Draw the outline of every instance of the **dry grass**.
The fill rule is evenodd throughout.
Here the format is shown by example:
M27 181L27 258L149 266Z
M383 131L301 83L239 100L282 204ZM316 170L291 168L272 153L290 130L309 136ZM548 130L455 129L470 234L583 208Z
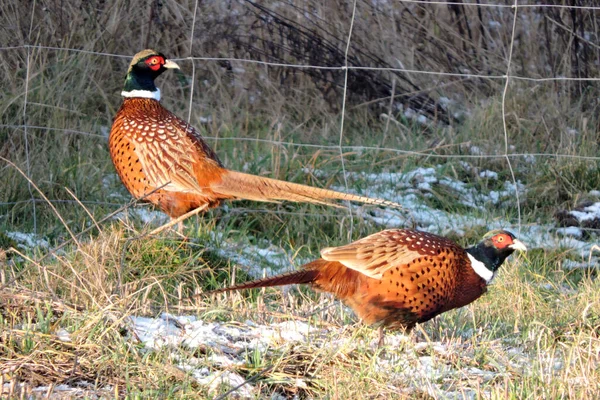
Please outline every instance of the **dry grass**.
M289 63L333 63L348 33L349 2L305 2L302 11L289 4L269 3L271 10L318 33L335 44L327 59L309 51L299 38L276 33L247 2L200 2L191 42L194 2L150 1L134 7L123 1L64 2L44 0L29 3L7 0L0 5L0 42L7 47L0 50L0 156L15 164L0 162L0 231L35 231L50 247L24 248L2 233L0 244L0 397L149 398L212 398L227 393L231 386L203 384L181 364L234 373L252 381L255 399L279 395L289 398L596 398L600 392L600 290L595 265L586 270L566 270L562 262L575 256L567 249L537 250L505 267L489 294L465 309L444 314L406 341L391 335L385 349L375 349L376 334L329 297L304 290L255 292L218 298L187 300L196 291L247 278L235 262L223 257L221 237L244 246L264 246L266 241L287 252L290 263L315 257L321 247L339 244L381 229L362 215L304 205L260 205L239 202L187 223L190 242L141 236L153 229L140 221L109 161L105 137L118 104L127 57L150 45L173 57L252 57ZM339 154L342 71L308 75L291 68L273 68L241 62L196 61L193 79L191 62L181 58L182 74L167 74L159 79L165 105L190 121L203 132L228 167L319 186L344 186L343 172L406 172L418 167L440 166L444 174L487 193L511 177L506 165L501 94L503 79L459 78L413 73L351 75L344 134L344 167ZM524 223L551 225L556 208L571 208L600 186L599 160L572 157L598 157L597 82L512 80L505 104L509 152L522 154L511 159L517 177L528 189L521 205ZM391 2L359 2L350 56L364 65L488 75L504 75L513 13L508 9ZM531 77L597 77L597 13L586 10L520 8L511 73ZM250 321L267 326L284 321L302 321L318 329L302 342L272 341L265 350L238 353L243 363L225 367L210 357L230 355L219 346L148 350L132 330L130 316L157 316L164 312L193 315L204 321L250 329ZM369 97L369 85L393 84L403 108L412 97L401 92L410 81L415 94L452 99L447 112L458 117L448 125L415 123L386 98ZM460 203L452 190L434 188L427 204L449 212L516 221L516 205L491 206L484 216ZM464 244L476 241L484 227L474 227L455 237ZM352 179L350 188L363 193L369 190L368 180ZM499 173L497 182L478 176L485 168ZM73 385L88 383L65 395L58 385ZM125 206L120 221L105 217ZM300 43L301 56L289 49ZM49 201L28 185L33 182Z
M487 398L593 398L598 392L600 352L599 285L592 271L565 271L556 267L566 253L536 252L506 265L489 294L465 309L449 312L415 332L408 341L389 334L385 348L375 348L377 332L356 322L353 316L333 303L329 296L267 290L258 295L236 294L190 302L186 297L202 286L212 287L230 279L232 265L209 256L210 247L152 239L132 243L127 250L127 272L123 273L123 282L118 282L115 268L123 261L120 252L128 237L139 232L126 232L117 225L40 265L12 257L13 273L26 271L16 283L2 289L0 352L3 379L14 386L5 387L5 394L53 384L89 382L88 390L107 396L147 397L151 394L175 398L212 397L229 391L228 385L214 387L197 384L192 374L180 368L187 363L217 371L223 368L211 356L227 356L222 346L179 347L148 352L131 331L129 315L157 315L163 312L196 315L206 323L219 322L232 327L246 328L246 321L268 325L288 320L306 322L316 328L307 342L272 341L268 349L238 355L244 362L223 369L250 378L259 373L253 397L266 398L277 392L285 396L355 398L443 398L451 394ZM210 260L211 269L203 267Z

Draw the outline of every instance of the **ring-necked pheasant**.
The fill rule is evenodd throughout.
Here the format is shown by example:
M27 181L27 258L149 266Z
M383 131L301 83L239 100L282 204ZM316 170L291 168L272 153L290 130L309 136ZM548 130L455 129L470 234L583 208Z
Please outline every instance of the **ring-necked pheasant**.
M153 203L172 218L176 218L200 207L207 208L216 207L225 199L243 199L259 201L276 202L281 200L336 205L332 200L348 200L371 204L401 207L397 203L323 189L247 174L226 169L215 153L205 142L197 130L162 106L160 102L160 91L153 81L167 69L179 68L177 64L167 59L164 55L153 50L143 50L134 56L129 68L122 93L124 101L114 119L109 138L110 155L121 180L133 196Z
M332 293L350 307L367 324L380 324L380 345L384 327L410 330L418 323L425 322L446 311L467 305L481 296L506 258L516 250L527 251L526 246L508 231L495 231L490 233L477 245L464 249L450 239L424 232L405 229L390 229L376 233L343 246L326 248L321 251L321 258L304 265L300 270L212 291L207 294L237 290L293 284L309 284L318 290Z

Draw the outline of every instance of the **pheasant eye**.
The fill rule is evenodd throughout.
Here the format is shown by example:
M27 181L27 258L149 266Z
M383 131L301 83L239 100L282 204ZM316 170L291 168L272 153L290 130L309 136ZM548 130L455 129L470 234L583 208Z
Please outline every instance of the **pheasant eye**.
M499 236L497 239L498 242L502 243L504 241L504 237L503 236Z
M149 58L144 62L149 66L150 69L157 71L165 62L163 57L158 56L154 56Z

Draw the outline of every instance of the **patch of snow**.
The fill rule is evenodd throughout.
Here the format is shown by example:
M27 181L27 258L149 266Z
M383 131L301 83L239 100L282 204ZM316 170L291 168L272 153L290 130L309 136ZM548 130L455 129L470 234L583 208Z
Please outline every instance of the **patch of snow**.
M579 131L573 128L567 128L566 131L567 134L572 136L576 136L579 135Z
M53 386L40 386L31 388L31 397L22 396L22 398L33 399L41 398L54 400L71 399L102 399L114 397L114 388L110 385L98 389L95 384L83 381L73 382L71 385L61 384ZM17 383L15 394L20 393L25 393L29 390L25 383ZM0 394L7 394L11 392L11 384L5 383L0 389Z
M600 197L600 191L598 190L591 190L590 192L589 190L589 195L592 196Z
M218 244L215 248L216 252L221 256L237 263L253 278L258 278L288 271L294 269L294 265L285 250L272 244L265 240L261 241L258 245L254 245L248 242L242 243L238 240L233 241L227 238L223 232L211 231L210 234L211 239L214 243Z
M490 199L493 204L497 204L499 203L501 194L498 192L494 190L493 190L488 193Z
M197 348L201 346L206 346L227 355L225 359L220 355L213 360L218 364L227 365L232 360L231 356L248 349L264 351L270 344L285 342L305 342L310 334L318 331L318 329L300 321L289 321L267 326L254 324L236 325L214 322L208 323L190 316L174 316L163 312L160 318L138 317L134 316L130 317L131 328L134 335L149 349L158 350L165 347L175 347L184 346L188 348Z
M554 291L562 294L575 295L577 292L573 289L563 284L559 285L555 285L550 283L545 283L547 284L542 284L540 287L544 289Z
M178 365L182 370L191 372L193 376L200 385L207 386L209 393L215 393L219 390L220 386L225 385L232 388L240 386L235 393L238 398L255 398L254 393L255 391L253 385L244 385L245 379L237 373L229 371L218 371L210 372L207 367L199 368L194 365L183 363Z
M151 209L147 207L137 207L129 210L131 214L140 219L144 224L148 224L152 223L161 224L167 223L169 220L168 216L162 212Z
M57 330L56 335L60 341L66 342L70 342L72 341L70 335L70 333L63 328L61 328Z
M573 226L569 227L561 228L556 229L556 233L559 235L566 236L570 236L578 238L582 238L583 236L583 232L581 228Z
M414 350L418 352L423 352L426 350L430 350L434 353L444 356L448 355L448 345L440 342L431 342L433 343L425 342L421 342L414 345Z
M499 179L498 178L498 173L493 171L488 170L484 170L480 172L479 175L482 178L487 178L495 180Z
M487 382L491 380L498 375L498 374L491 371L486 371L475 367L471 367L466 370L467 374L476 376L481 378L483 382Z
M596 219L600 219L600 202L598 202L584 208L581 211L573 210L568 213L573 216L580 222L592 220Z
M502 24L500 22L493 20L489 20L488 23L488 27L491 29L497 29L501 28Z
M420 167L405 173L368 173L364 174L358 173L347 174L352 178L368 182L369 188L367 195L387 199L394 198L405 203L407 198L397 198L404 196L398 193L412 194L432 191L434 183L445 186L456 192L459 202L469 207L486 211L488 204L500 205L506 202L511 202L515 200L515 184L506 180L503 184L503 191L490 191L489 195L479 189L464 182L445 176L439 177L438 169L442 168L438 165L437 169L433 167L426 168ZM521 198L526 194L525 186L520 182L516 182ZM408 210L415 211L412 207L419 201L415 199L408 199L410 205L404 206ZM492 171L481 172L492 179L497 179L497 174ZM394 191L390 190L389 186L395 187Z
M148 349L155 350L176 347L173 357L179 368L187 372L212 393L224 391L221 385L232 387L242 386L236 391L236 395L243 398L256 398L259 394L256 387L232 369L246 366L250 357L257 352L267 352L278 345L292 345L298 342L317 348L324 346L334 347L344 354L349 354L359 347L371 345L344 332L344 328L334 328L320 329L299 321L290 321L265 325L252 322L211 323L202 321L193 316L176 316L164 313L158 318L130 317L130 328ZM459 389L453 386L459 381L476 382L487 382L514 373L529 374L534 362L546 371L557 371L564 368L563 360L552 354L538 359L535 355L528 355L522 349L508 347L501 341L489 342L489 346L502 348L489 350L510 354L498 362L491 371L472 364L474 347L461 341L439 342L424 342L413 344L413 338L398 332L389 332L385 338L386 347L393 349L403 347L403 351L387 351L377 354L373 360L375 368L390 378L390 384L403 381L402 391L408 393L426 393L442 398L471 398L472 389L467 386ZM183 358L182 354L195 354L194 349L202 346L202 360L193 356ZM300 378L289 382L297 387L306 387L306 382ZM458 357L469 361L465 363L457 362Z
M440 167L419 167L405 173L390 172L374 173L349 173L347 178L367 183L366 189L359 194L377 198L382 198L402 204L406 211L387 210L376 208L362 214L364 218L369 219L385 228L415 226L420 230L443 235L450 233L462 235L467 228L484 227L488 230L507 229L514 233L530 248L542 248L546 249L569 248L574 252L589 253L592 244L585 241L580 237L566 236L552 224L535 224L522 226L520 231L511 227L511 222L491 216L488 211L488 204L500 205L515 201L515 184L510 181L505 181L501 190L491 191L487 194L462 182L446 176L438 177ZM443 185L453 190L462 204L481 211L481 217L470 214L459 214L433 208L423 203L423 199L433 188L434 184ZM600 202L585 209L585 218L592 218L591 211L600 218ZM526 187L519 180L516 185L522 200L527 194ZM346 188L336 188L341 190Z
M479 155L483 154L483 153L480 147L472 145L469 149L469 152L474 155Z
M127 217L127 215L140 220L144 224L150 224L161 225L169 222L169 217L161 211L155 210L150 207L134 207L119 213L114 216L113 219L121 220L125 220Z
M289 321L267 325L261 325L254 323L233 323L205 322L193 316L178 316L164 313L158 318L139 317L135 316L129 317L130 329L134 337L140 340L145 347L151 350L159 350L167 348L181 348L192 349L203 347L210 350L206 358L211 361L213 365L223 368L239 367L246 364L247 354L255 351L264 352L274 345L284 343L307 342L310 335L314 333L318 334L321 330L300 321ZM216 390L220 384L236 386L244 382L244 378L233 372L211 372L205 367L198 365L191 359L179 364L180 368L191 373L200 384L208 386L210 391ZM242 389L235 392L244 397L252 396L254 389L252 385L244 385ZM305 385L303 381L296 382Z
M452 101L450 98L442 96L442 97L439 98L438 101L440 105L447 107Z
M166 346L178 346L183 340L182 332L180 328L174 325L171 321L160 319L141 317L131 317L134 327L133 331L136 337L147 347L156 350Z
M36 234L32 233L27 233L10 231L6 231L5 234L10 238L18 243L22 247L31 249L36 247L47 248L49 247L49 243L44 239L38 238Z
M597 268L600 264L600 260L596 257L591 257L590 261L577 261L569 259L562 260L562 268L570 270L580 269Z

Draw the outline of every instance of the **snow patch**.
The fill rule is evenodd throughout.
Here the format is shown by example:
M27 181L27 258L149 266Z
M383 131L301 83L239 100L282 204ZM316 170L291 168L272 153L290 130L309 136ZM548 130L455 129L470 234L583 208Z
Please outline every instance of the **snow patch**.
M600 219L600 201L586 207L579 211L575 210L570 211L569 214L576 218L579 222L588 221L596 219Z
M592 257L587 261L577 261L569 259L562 260L562 268L570 270L581 269L597 268L600 263L600 259L596 257Z
M488 170L484 170L480 172L479 175L482 178L487 178L495 180L499 179L498 178L498 173L493 171Z
M27 233L10 231L6 231L5 234L11 239L15 241L22 247L28 248L30 249L38 247L45 248L49 248L49 243L44 239L39 238L36 234L32 233Z
M213 358L215 363L224 366L230 366L234 360L237 365L240 361L235 359L235 355L243 351L254 350L265 351L271 344L285 342L289 343L300 342L306 342L309 335L319 330L303 322L295 321L288 321L268 326L250 323L244 324L229 324L214 322L207 323L192 316L175 316L164 312L159 318L137 317L130 317L132 332L148 349L159 350L165 347L175 348L181 346L189 348L196 348L205 346L223 354Z
M126 211L121 212L115 215L112 219L121 220L126 220L128 216L138 219L145 225L151 224L156 225L161 225L169 222L169 218L167 215L160 211L155 210L149 207L137 207L133 208L130 208Z
M515 191L516 187L522 200L527 194L526 187L519 180L516 185L510 181L503 182L501 190L492 190L486 193L459 180L446 176L439 177L441 166L424 168L420 167L405 173L392 172L372 173L348 173L348 179L361 181L366 190L359 194L377 198L382 198L402 204L406 211L387 210L374 208L362 214L364 218L371 220L384 228L411 227L442 235L452 233L460 235L470 228L485 227L488 231L496 229L508 229L518 236L529 248L542 248L546 249L567 248L577 253L588 254L592 244L583 240L583 235L579 236L575 230L557 230L555 225L540 223L522 226L520 231L509 221L489 215L489 204L501 206L516 201ZM460 214L432 208L425 204L423 200L434 189L434 185L442 185L452 190L457 196L456 200L472 209L480 210L482 217L471 214ZM584 208L583 218L600 217L600 203ZM317 176L319 171L313 171ZM474 169L464 168L469 171ZM346 188L336 188L341 190Z
M228 239L225 234L221 232L211 231L209 234L212 241L218 245L214 248L219 255L232 261L239 264L251 277L258 278L288 271L294 269L294 265L285 250L272 244L266 240L260 241L259 245L254 245L248 242L240 243L239 239L235 241Z
M571 236L577 238L582 238L583 236L583 232L580 228L572 226L573 227L560 228L556 229L556 233L559 235L564 236Z

